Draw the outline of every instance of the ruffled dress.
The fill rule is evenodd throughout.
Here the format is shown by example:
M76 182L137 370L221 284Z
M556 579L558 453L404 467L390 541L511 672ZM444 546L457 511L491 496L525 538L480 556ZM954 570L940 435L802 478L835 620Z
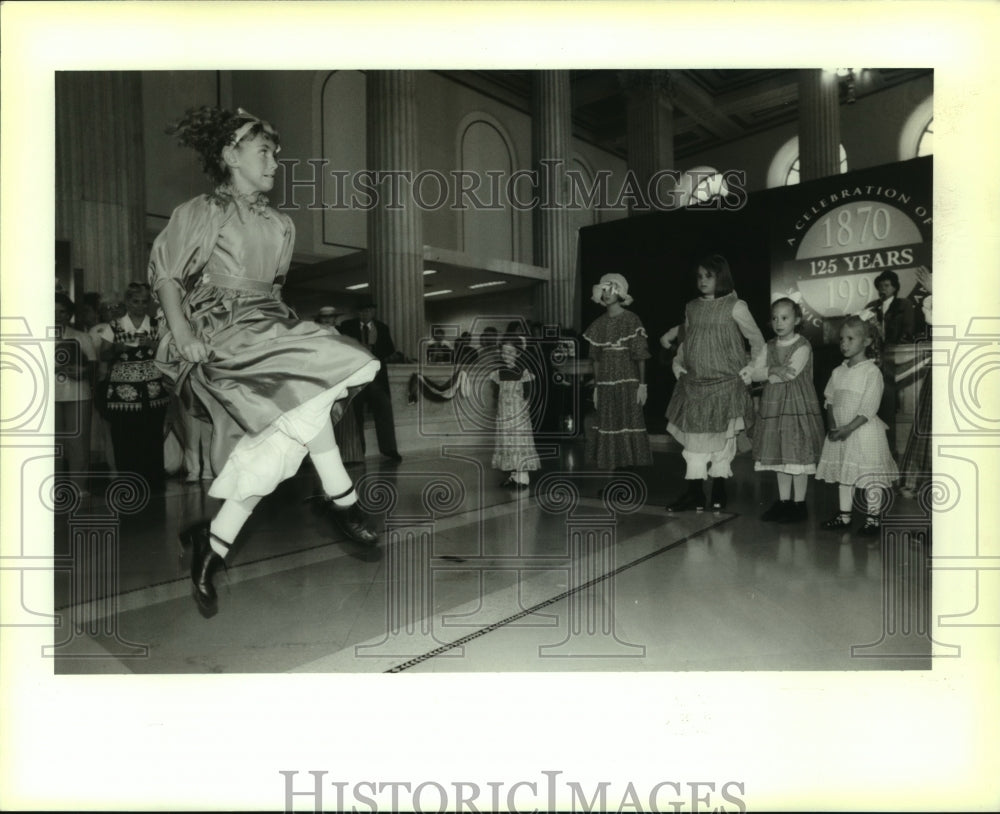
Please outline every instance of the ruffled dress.
M651 465L652 457L642 407L637 402L638 379L637 366L650 357L647 334L638 316L626 309L614 317L606 313L593 322L584 332L583 337L590 345L589 356L598 366L598 376L595 380L597 399L597 414L593 432L587 435L586 457L601 469L610 470L619 467Z
M381 363L361 344L310 321L302 321L280 300L280 289L291 260L295 231L290 217L269 207L265 196L241 196L225 185L212 194L199 196L178 207L154 243L149 264L149 283L155 292L165 285L176 285L182 296L182 310L195 336L208 347L208 361L196 365L181 359L171 332L161 335L155 361L169 385L178 391L185 406L213 423L212 465L219 474L208 493L214 497L239 500L268 494L284 479L296 473L306 452L305 444L317 435L332 415L338 418L347 399L375 377Z
M863 487L862 477L885 483L895 481L898 475L898 468L890 453L886 436L886 425L877 415L883 389L882 372L873 360L865 360L850 367L846 361L834 370L824 392L825 403L832 406L835 423L839 427L849 423L859 415L869 419L842 441L825 440L815 479L851 486Z
M721 450L729 439L754 425L755 413L749 389L738 373L750 362L743 338L750 340L753 357L763 347L764 341L744 302L732 292L719 298L693 300L687 304L684 323L685 337L681 350L683 366L687 372L679 377L667 409L667 430L688 452L709 453Z
M813 381L813 361L811 344L804 337L796 335L794 341L786 345L773 338L767 344L764 377L772 370L788 370L793 355L803 349L808 353L808 360L799 372L789 380L765 383L759 405L758 419L753 431L753 454L756 471L767 470L791 474L813 474L824 443L824 425Z
M524 385L535 378L528 370L520 371L520 378L502 377L500 369L489 372L489 379L498 386L496 432L496 444L491 463L492 467L502 471L515 472L539 470L541 463L535 447L529 404L524 397Z

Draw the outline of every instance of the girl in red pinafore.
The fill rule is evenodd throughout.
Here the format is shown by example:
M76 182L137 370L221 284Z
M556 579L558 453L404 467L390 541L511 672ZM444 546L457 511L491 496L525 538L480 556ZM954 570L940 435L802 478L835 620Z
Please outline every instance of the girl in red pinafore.
M765 521L794 522L807 519L807 511L805 501L809 474L815 474L824 439L823 419L813 381L813 356L811 344L796 329L803 319L801 307L792 299L783 296L771 304L771 323L775 334L754 362L753 379L765 382L760 401L758 420L753 433L753 454L756 471L772 471L776 473L779 498L760 518Z
M292 219L270 207L264 193L273 187L279 136L269 124L248 113L204 107L192 110L173 128L181 143L199 152L205 172L218 184L214 191L181 204L153 245L148 274L170 329L158 342L157 363L188 409L210 416L213 424L212 465L219 474L208 493L225 501L215 518L184 531L180 540L192 550L191 572L197 606L206 617L218 610L213 578L235 538L258 501L296 471L308 453L322 483L330 516L343 534L357 542L372 544L378 540L357 504L356 492L340 458L331 419L356 391L374 379L380 363L357 342L309 321L300 321L279 297L295 244Z
M736 437L742 431L749 431L754 424L755 414L748 387L752 375L748 359L755 358L764 346L764 340L744 301L737 299L728 262L719 254L702 259L697 270L697 284L702 296L688 303L685 310L684 339L672 365L678 380L667 409L668 431L682 446L686 467L687 490L677 501L667 507L668 511L703 510L705 506L704 480L712 476L711 497L713 508L722 510L726 503L724 479L732 477L731 462L736 452ZM750 354L748 358L744 340L750 341Z

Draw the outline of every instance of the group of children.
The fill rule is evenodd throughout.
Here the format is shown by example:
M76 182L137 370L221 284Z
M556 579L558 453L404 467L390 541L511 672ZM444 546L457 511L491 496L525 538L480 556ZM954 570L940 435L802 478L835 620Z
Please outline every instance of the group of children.
M766 344L746 305L736 294L727 260L715 254L697 264L697 285L701 295L687 304L680 343L672 366L677 383L667 409L667 431L682 445L688 487L667 511L704 510L709 502L716 511L726 507L725 480L732 477L731 465L741 431L750 435L756 471L773 471L777 477L778 499L760 518L767 522L805 521L808 476L839 485L839 512L821 525L828 530L845 530L851 526L854 489L863 490L867 514L859 535L878 536L885 489L898 478L898 470L886 440L886 425L877 415L884 386L882 373L877 364L878 332L875 322L855 316L845 319L840 331L840 351L845 360L833 372L825 388L826 430L813 380L813 355L810 343L798 331L804 314L795 299L783 297L772 302L770 323L775 335ZM638 317L624 308L631 303L627 281L619 274L607 274L594 289L593 299L607 310L584 331L594 365L596 420L588 441L588 461L603 469L647 465L652 461L642 413L647 391L643 378L644 360L650 356L645 332ZM754 406L749 386L753 381L764 382L758 407ZM660 340L669 348L678 331L672 331ZM705 493L706 479L711 481L708 502Z
M189 110L170 130L182 145L193 148L216 188L179 206L152 247L148 281L162 308L163 328L143 342L142 364L196 416L212 419L212 464L218 474L208 494L223 501L218 513L182 531L181 542L189 552L193 594L200 611L208 617L218 610L214 578L255 506L309 456L323 486L323 504L331 520L350 541L371 545L378 539L345 469L333 428L355 395L375 378L380 361L360 343L298 318L281 300L281 288L291 262L295 231L290 217L270 207L266 194L274 186L280 138L271 124L245 111L206 107ZM830 423L825 443L817 399L811 385L811 348L795 331L802 314L794 302L780 299L771 308L776 337L765 345L745 303L736 297L727 262L716 255L698 265L699 298L688 304L682 344L675 363L678 385L668 408L669 430L683 444L690 489L671 509L702 508L704 479L712 477L712 503L721 509L739 432L751 431L758 469L776 471L781 501L766 514L767 519L802 518L807 475L841 484L841 513L824 525L839 529L849 525L851 489L865 476L894 477L896 472L877 413L883 380L871 359L875 349L872 326L853 318L844 323L840 346L845 359L825 391ZM587 452L602 469L652 463L642 412L646 399L644 360L650 356L645 330L637 316L625 309L631 302L625 277L610 273L594 291L607 312L586 330L595 372L596 431ZM538 463L522 388L533 374L517 362L517 347L508 341L494 372L501 429L494 465L508 472L507 485L522 489ZM758 419L747 386L754 377L766 381ZM878 510L873 507L863 531L878 529ZM753 364L747 365L744 338L751 342Z

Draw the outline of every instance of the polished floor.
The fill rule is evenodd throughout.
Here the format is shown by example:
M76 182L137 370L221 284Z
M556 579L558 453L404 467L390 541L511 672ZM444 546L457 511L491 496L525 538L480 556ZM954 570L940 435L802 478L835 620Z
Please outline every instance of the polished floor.
M809 519L795 524L763 523L758 517L776 496L773 477L759 478L745 454L736 459L725 512L667 514L663 507L682 487L683 462L676 450L657 451L653 468L619 474L601 497L609 475L585 471L580 444L540 446L545 463L526 492L502 488L486 449L444 448L438 454L408 455L399 466L372 459L350 469L382 532L378 547L366 548L342 539L309 500L316 483L308 464L258 506L218 579L219 612L208 620L198 613L177 541L177 531L215 511L205 483L169 482L167 490L133 506L121 497L95 498L56 516L55 631L53 653L56 673L241 673L834 670L918 670L931 668L929 533L914 502L896 496L882 539L825 531L818 525L836 509L836 487L810 483Z

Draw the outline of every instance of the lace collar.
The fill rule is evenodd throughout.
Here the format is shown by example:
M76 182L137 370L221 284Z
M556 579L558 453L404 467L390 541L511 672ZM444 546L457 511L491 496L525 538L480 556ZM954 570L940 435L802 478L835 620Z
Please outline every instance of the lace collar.
M249 211L257 215L268 217L269 201L267 196L259 192L247 195L239 192L230 183L224 183L216 188L211 197L216 202L224 207L231 202L235 204L237 212L242 221L245 212Z

